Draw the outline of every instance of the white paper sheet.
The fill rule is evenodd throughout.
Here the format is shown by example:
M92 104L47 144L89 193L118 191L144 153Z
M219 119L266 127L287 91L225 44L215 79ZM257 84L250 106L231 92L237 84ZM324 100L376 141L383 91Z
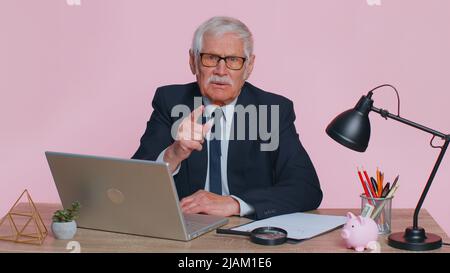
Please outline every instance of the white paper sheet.
M250 231L259 227L269 226L281 228L288 232L288 238L298 240L311 238L336 228L346 223L347 219L345 216L341 216L323 215L307 213L293 213L273 217L262 220L255 221L244 225L233 228L233 230L246 231Z

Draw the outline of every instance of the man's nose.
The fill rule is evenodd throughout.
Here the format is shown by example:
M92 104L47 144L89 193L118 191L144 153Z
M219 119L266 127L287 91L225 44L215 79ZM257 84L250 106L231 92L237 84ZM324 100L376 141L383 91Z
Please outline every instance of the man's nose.
M214 70L214 72L216 75L220 75L222 76L227 74L227 69L226 65L225 60L221 59L223 60L220 60Z

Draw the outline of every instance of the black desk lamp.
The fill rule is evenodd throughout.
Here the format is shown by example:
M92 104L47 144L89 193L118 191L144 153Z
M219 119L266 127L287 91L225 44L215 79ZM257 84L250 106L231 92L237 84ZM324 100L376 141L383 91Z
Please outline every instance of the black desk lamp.
M368 116L370 111L378 113L386 119L390 118L434 135L429 144L434 148L440 148L441 150L424 189L419 200L414 212L413 222L413 226L406 228L405 232L394 233L389 236L388 243L391 247L402 249L419 251L436 249L442 247L442 239L437 235L430 233L426 233L424 229L418 226L418 218L420 210L430 187L450 141L450 136L431 129L424 126L400 117L399 113L394 115L383 109L379 109L373 106L372 94L374 90L383 87L391 87L396 91L398 100L398 110L400 103L398 93L394 86L388 84L384 84L370 90L366 96L362 96L354 108L346 111L337 116L328 126L326 129L327 134L337 142L353 150L360 152L364 152L368 145L371 127ZM434 146L433 141L436 136L440 137L446 142L441 146Z

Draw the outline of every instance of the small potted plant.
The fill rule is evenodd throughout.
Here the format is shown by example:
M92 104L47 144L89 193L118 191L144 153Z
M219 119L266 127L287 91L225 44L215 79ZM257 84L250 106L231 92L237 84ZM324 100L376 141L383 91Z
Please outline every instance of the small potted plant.
M54 236L58 239L64 239L62 240L72 239L76 232L77 226L75 220L78 216L80 207L80 202L76 201L72 203L71 208L59 210L55 211L52 218L53 221L51 226Z

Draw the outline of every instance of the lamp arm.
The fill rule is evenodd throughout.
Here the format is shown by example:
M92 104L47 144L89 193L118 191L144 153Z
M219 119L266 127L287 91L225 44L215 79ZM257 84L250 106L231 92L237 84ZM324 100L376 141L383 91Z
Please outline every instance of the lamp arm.
M386 118L390 118L405 124L416 128L429 133L435 136L437 136L445 140L450 140L450 136L427 127L414 122L401 117L390 113L386 110L377 108L373 106L372 105L371 110L377 113L379 113L382 117Z
M418 219L419 213L433 180L442 160L447 149L450 141L450 135L447 135L419 124L396 115L394 115L383 109L379 109L373 106L372 105L371 110L379 114L385 118L390 118L423 131L427 132L433 135L433 136L437 136L445 140L445 141L442 147L439 147L441 150L434 166L429 177L424 189L418 202L414 212L413 223L413 229L418 229Z
M416 208L414 212L413 224L413 228L416 229L418 228L418 220L419 212L421 208L429 189L433 180L442 160L447 149L450 141L446 139L444 144L441 148L441 150L435 164L429 177L426 185L417 204Z

